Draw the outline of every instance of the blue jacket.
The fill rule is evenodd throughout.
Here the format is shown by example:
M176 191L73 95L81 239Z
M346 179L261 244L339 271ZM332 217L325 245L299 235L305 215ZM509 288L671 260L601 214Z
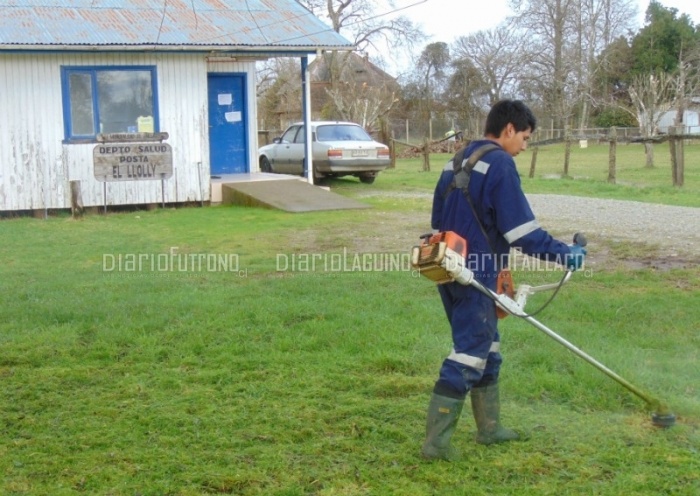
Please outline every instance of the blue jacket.
M457 187L444 197L454 177L452 161L448 162L438 181L434 194L431 224L433 229L441 231L454 231L468 241L468 268L474 271L476 279L489 288L495 289L497 272L508 266L508 256L511 246L519 248L523 253L542 259L563 262L570 250L566 244L555 239L540 227L522 190L520 178L514 160L507 152L500 148L486 153L474 167L469 184L469 189L474 207L473 211L461 190ZM478 140L469 144L465 152L465 159L479 146L492 142L488 140ZM483 231L474 218L474 210L483 227Z

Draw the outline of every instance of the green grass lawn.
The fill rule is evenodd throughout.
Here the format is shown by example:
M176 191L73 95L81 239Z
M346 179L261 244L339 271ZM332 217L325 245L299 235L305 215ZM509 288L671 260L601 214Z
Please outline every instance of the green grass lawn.
M528 193L546 193L619 199L687 206L700 206L700 143L685 144L685 185L679 188L672 185L671 161L668 143L654 145L654 168L646 168L643 144L618 144L616 157L616 184L608 184L609 144L591 144L586 148L572 147L570 156L569 177L563 177L565 155L564 144L539 147L534 178L529 178L533 150L529 149L517 156L516 161L522 180L524 190ZM451 156L447 154L431 154L431 171L422 171L422 158L399 160L396 168L380 173L374 185L383 189L408 192L432 191L440 172ZM340 182L347 188L364 190L356 181L349 180Z
M449 332L434 285L401 265L386 270L354 263L365 253L402 257L425 228L429 194L439 171L438 159L433 172L419 172L411 160L383 173L371 187L350 179L331 182L334 190L369 201L373 209L299 214L243 207L184 208L89 216L77 221L61 215L44 220L21 218L0 220L0 386L0 495L440 495L697 495L700 491L699 307L700 270L696 265L680 270L631 270L615 266L576 276L538 318L639 387L666 402L677 416L677 426L663 431L652 426L645 403L524 321L511 317L501 322L504 363L502 382L504 422L527 435L526 441L488 448L472 443L474 424L466 411L454 439L464 458L458 463L427 463L419 457L428 398L440 364L450 349ZM639 170L635 185L608 186L600 179L523 179L528 191L547 192L549 185L573 184L571 192L649 201L672 192L660 170ZM697 174L687 170L687 188L667 202L697 206ZM622 245L607 247L620 258L635 256ZM536 308L547 296L540 295L530 303ZM558 273L536 276L557 280Z

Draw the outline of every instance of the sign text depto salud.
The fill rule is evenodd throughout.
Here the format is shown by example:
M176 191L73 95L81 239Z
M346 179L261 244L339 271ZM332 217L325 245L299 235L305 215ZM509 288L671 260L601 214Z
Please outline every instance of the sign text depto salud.
M172 148L167 143L151 142L112 142L98 144L93 151L94 176L97 180L102 181L160 180L171 178L173 171Z

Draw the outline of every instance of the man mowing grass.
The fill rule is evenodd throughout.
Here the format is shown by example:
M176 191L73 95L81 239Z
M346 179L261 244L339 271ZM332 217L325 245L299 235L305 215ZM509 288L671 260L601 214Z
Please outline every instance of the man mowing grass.
M536 119L528 107L520 101L504 100L495 104L487 116L484 139L472 142L450 162L440 176L434 195L431 225L438 231L454 231L469 242L468 266L481 284L495 291L498 273L507 266L510 247L518 247L523 253L547 260L559 261L572 271L581 268L586 251L577 245L568 245L555 239L538 225L523 191L513 158L526 148L528 139L536 126ZM494 301L473 287L452 283L437 285L451 329L454 349L443 363L429 403L425 441L422 447L422 455L428 459L454 460L457 456L450 444L467 395L471 390L471 405L477 428L476 442L484 445L519 439L518 433L499 425L500 410L498 380L502 359L499 349L500 341L497 325L498 320Z

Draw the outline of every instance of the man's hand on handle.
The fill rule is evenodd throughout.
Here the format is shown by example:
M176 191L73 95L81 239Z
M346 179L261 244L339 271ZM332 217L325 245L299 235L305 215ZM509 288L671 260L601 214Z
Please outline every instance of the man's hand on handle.
M565 264L568 270L575 271L579 269L583 266L587 252L588 251L584 248L587 244L587 241L585 237L582 233L576 233L574 236L572 245L568 245L570 252L566 257Z

